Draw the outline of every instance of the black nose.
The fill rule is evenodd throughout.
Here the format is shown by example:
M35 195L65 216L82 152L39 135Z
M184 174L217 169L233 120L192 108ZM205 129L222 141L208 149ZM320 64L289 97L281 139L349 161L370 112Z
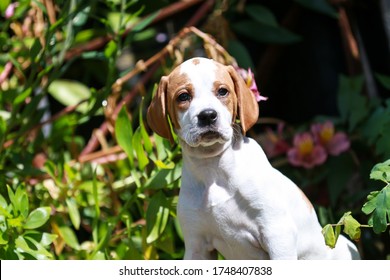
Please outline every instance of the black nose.
M213 109L205 109L198 114L198 122L199 126L209 126L215 124L215 121L216 123L218 117L218 113Z

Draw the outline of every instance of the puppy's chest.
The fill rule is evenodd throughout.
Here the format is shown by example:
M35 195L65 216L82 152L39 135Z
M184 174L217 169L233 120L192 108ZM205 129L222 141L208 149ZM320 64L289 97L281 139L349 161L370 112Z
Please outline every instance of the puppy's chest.
M234 186L221 185L214 183L206 187L204 186L198 186L198 190L197 195L192 196L192 200L187 202L184 206L188 211L184 211L191 216L191 225L207 239L210 246L216 249L220 252L227 258L257 258L263 253L260 244L261 235L257 218L260 214L260 210L250 206L250 201L237 188L234 192Z
M256 217L258 217L259 213L258 209L252 209L245 203L245 199L241 197L237 192L235 195L221 203L199 210L199 216L204 232L212 246L220 252L227 258L242 258L246 259L257 258L263 253L260 244L261 235ZM265 255L263 258L267 258Z

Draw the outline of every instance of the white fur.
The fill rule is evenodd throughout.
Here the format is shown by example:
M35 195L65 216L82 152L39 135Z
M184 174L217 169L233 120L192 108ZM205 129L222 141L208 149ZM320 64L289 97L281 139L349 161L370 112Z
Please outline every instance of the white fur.
M180 127L177 131L183 151L183 165L182 182L178 206L178 214L185 241L185 259L208 259L216 257L215 250L219 251L226 259L357 259L359 255L354 245L341 235L334 250L326 246L321 232L321 228L314 210L303 194L293 182L271 166L260 146L254 140L244 137L231 125L232 115L212 91L216 68L212 60L200 59L200 64L195 64L190 60L181 65L181 72L187 74L194 89L194 96L188 109L177 116ZM197 116L203 109L214 109L219 114L214 129L220 133L220 137L211 140L202 137L203 128L199 128Z

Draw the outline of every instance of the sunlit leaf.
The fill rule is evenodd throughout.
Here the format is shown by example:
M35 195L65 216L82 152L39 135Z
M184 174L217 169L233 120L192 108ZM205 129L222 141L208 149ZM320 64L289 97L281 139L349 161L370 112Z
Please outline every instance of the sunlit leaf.
M15 193L15 203L14 208L21 214L23 218L26 218L28 216L29 210L29 205L28 196L26 191L24 187L19 186L16 190Z
M348 235L352 240L359 240L361 235L360 223L354 218L350 214L346 216L345 215L343 225L344 223L344 233Z
M104 49L104 53L105 57L109 58L114 56L117 50L117 44L113 41L111 40L106 46L105 51Z
M48 88L48 92L59 102L65 106L73 106L78 104L83 101L91 99L91 92L89 88L83 84L77 81L69 80L59 79L54 81L50 84ZM88 110L88 106L87 101L79 105L76 110L82 113L86 113Z
M72 223L76 230L78 230L80 226L81 219L80 218L80 214L78 209L77 202L72 198L67 198L66 200L66 204L68 208L68 212Z
M324 235L326 245L330 247L330 248L334 248L336 243L336 239L334 231L332 225L328 224L324 227L323 227L322 231L323 237Z
M157 240L161 235L164 231L168 221L170 209L169 211L169 204L167 199L163 193L160 192L153 196L150 202L149 206L146 213L147 229L148 236L147 234L146 242L149 244Z
M80 246L76 236L74 232L71 228L64 226L58 228L61 236L67 245L76 250L80 250Z
M46 223L49 219L51 210L50 207L41 207L32 211L27 218L25 223L24 226L25 229L34 229L40 227Z
M118 115L115 125L115 133L117 141L119 145L125 152L130 162L131 166L134 166L134 152L132 142L133 135L133 131L129 117L125 106L124 104Z
M367 197L368 201L363 205L362 210L366 215L372 213L372 218L369 223L372 224L375 233L380 233L385 231L387 227L388 222L390 222L390 185L388 185L378 192L373 192Z
M386 162L376 164L372 169L370 175L370 179L385 181L390 181L390 160L384 161Z
M137 156L139 168L142 172L143 171L149 162L149 160L145 153L144 146L143 148L142 142L142 138L141 134L140 127L138 127L133 136L132 142L133 140L133 146Z

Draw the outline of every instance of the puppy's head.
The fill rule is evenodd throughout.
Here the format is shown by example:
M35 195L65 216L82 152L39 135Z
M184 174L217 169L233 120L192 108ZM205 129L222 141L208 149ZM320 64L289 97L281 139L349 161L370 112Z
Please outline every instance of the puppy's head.
M256 123L258 116L258 106L254 96L241 77L232 66L227 66L205 58L194 58L184 62L172 71L170 75L162 77L155 95L148 109L147 120L151 129L161 136L173 142L173 138L169 124L169 120L180 139L191 147L206 146L211 146L217 143L226 143L232 138L233 134L232 124L239 118L243 134Z

